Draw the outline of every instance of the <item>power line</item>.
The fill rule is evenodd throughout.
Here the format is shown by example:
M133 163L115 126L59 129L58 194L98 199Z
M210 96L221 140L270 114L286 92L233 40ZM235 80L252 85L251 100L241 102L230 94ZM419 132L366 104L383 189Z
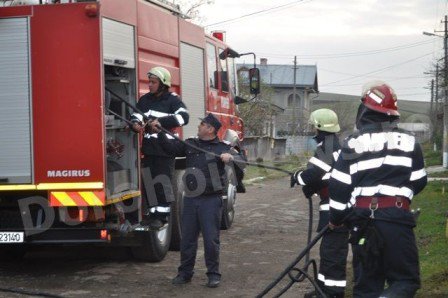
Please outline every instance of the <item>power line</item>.
M205 27L210 27L238 20L252 16L263 13L265 13L278 9L286 8L286 7L294 5L304 1L306 0L298 0L289 3L277 6L262 10L251 13L234 18L218 22L206 25ZM310 0L308 1L312 1L314 0Z
M336 54L322 54L306 55L308 54L301 55L297 55L298 58L303 59L330 59L352 57L370 55L379 54L387 52L397 51L411 48L432 43L435 39L427 41L401 45L393 47L386 48L374 50L355 52L351 52ZM290 57L295 55L285 54L276 54L270 53L272 54L264 53L260 52L259 55L272 57L279 58L286 58L290 59Z
M411 79L422 78L426 78L426 76L408 76L406 77L383 77L384 79L393 80L400 80ZM319 67L319 71L323 71L325 72L337 74L349 76L353 76L355 75L351 73L347 73L330 70L323 68Z
M363 83L358 82L357 83L345 84L332 85L331 87L344 87L357 86ZM394 81L401 80L401 78L398 78L394 79L382 76L381 78L384 80L390 81ZM408 78L403 78L403 80L406 79L424 79L424 77L406 77ZM404 88L407 89L420 89L423 87L410 87L408 88Z
M343 81L355 79L356 78L368 76L368 75L384 71L385 70L393 68L397 66L398 66L412 62L422 58L433 54L433 52L429 53L428 53L406 61L395 64L376 70L362 74L351 76L353 77L349 78L342 79L325 84L324 85L324 86L329 85Z

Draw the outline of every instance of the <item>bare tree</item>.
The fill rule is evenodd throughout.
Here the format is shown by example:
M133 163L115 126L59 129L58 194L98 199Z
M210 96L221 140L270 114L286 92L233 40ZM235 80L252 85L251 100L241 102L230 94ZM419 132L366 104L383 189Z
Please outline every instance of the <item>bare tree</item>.
M174 4L178 5L182 13L190 18L195 23L199 24L205 21L205 17L201 16L200 15L199 9L201 6L213 4L215 0L173 0Z
M239 115L244 121L245 129L247 133L256 136L260 136L264 134L266 123L269 123L269 130L272 125L273 118L276 113L272 105L271 98L274 92L272 88L267 84L261 83L260 93L257 97L250 100L246 103L238 105ZM253 96L249 94L249 84L247 74L245 71L240 71L238 77L238 81L240 93L240 96L247 98L251 98ZM271 131L266 133L271 136Z

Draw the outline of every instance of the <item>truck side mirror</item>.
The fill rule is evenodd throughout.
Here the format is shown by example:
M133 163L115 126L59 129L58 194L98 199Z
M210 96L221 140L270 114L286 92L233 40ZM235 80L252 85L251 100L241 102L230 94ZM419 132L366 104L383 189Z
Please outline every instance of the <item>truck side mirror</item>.
M258 68L251 68L249 71L250 92L250 94L252 94L256 95L260 93L260 72Z
M239 58L240 56L241 55L237 52L228 47L222 51L219 55L219 57L221 60L225 60L227 58Z

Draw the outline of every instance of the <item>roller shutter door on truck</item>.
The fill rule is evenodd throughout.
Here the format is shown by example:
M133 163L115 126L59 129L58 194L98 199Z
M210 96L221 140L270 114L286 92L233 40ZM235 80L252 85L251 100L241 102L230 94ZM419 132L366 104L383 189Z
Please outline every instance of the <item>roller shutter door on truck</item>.
M32 138L31 127L31 106L30 83L30 63L29 26L27 18L12 18L8 19L0 19L0 138L0 184L9 184L32 183L32 159L31 142Z
M205 113L205 88L204 75L205 77L204 68L204 50L200 48L184 43L181 43L180 53L181 63L181 81L182 99L186 105L190 115L189 124L183 128L183 135L184 139L197 135L197 127L200 121L198 117L204 117Z
M107 65L113 65L128 68L135 68L134 30L133 26L129 25L105 18L102 19L103 35L103 62Z

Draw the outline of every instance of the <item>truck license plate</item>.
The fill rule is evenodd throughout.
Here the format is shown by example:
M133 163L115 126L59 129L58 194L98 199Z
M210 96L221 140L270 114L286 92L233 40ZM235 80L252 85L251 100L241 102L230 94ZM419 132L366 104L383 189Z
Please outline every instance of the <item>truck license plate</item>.
M24 232L0 232L0 243L23 243L24 241Z

